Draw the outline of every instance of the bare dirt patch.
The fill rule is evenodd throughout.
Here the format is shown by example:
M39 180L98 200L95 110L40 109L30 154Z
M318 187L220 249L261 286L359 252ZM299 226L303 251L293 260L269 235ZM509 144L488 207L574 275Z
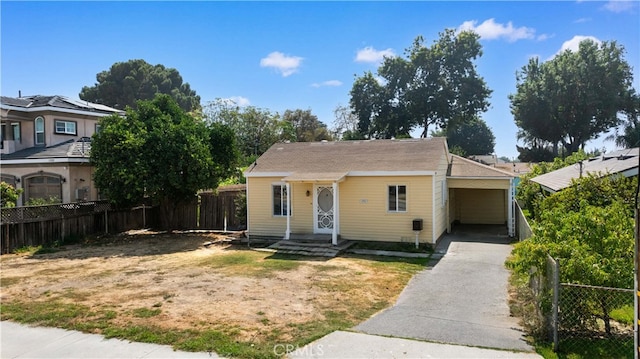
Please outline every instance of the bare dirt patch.
M3 305L13 303L24 304L46 302L75 304L108 314L109 325L124 327L142 325L173 330L195 330L214 329L233 334L240 343L293 342L305 335L318 335L317 329L310 329L320 323L336 322L338 326L353 325L393 302L413 273L421 268L420 264L406 263L396 259L390 261L356 257L325 259L301 257L283 257L225 243L204 245L222 238L213 234L141 234L112 237L81 245L69 246L57 252L45 254L11 254L0 257L1 280L0 300ZM94 327L91 331L101 332Z

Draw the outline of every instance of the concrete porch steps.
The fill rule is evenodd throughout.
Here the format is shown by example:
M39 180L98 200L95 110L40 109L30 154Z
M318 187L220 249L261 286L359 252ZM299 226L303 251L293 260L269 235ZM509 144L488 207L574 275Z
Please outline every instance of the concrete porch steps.
M267 248L277 253L299 255L311 256L334 257L354 244L353 242L345 240L340 240L336 246L332 245L330 241L318 240L296 240L293 239L289 240L282 240L275 243L268 247Z

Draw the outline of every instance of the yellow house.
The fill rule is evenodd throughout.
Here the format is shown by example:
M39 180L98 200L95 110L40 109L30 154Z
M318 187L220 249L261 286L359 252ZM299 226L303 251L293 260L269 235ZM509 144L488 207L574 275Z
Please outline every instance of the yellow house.
M336 245L339 239L393 242L419 242L433 245L445 232L450 231L453 223L469 223L505 224L513 236L513 175L448 153L446 138L429 138L424 139L281 143L274 144L244 173L247 180L247 233L249 237L289 239L298 235L329 234Z
M0 100L0 121L1 129L0 152L0 180L24 191L18 201L18 205L25 205L31 200L40 198L45 199L52 198L63 203L98 199L98 192L92 180L93 170L89 160L91 137L99 128L99 121L102 117L114 114L123 114L124 112L107 106L71 99L64 96L30 96L14 98L2 96Z

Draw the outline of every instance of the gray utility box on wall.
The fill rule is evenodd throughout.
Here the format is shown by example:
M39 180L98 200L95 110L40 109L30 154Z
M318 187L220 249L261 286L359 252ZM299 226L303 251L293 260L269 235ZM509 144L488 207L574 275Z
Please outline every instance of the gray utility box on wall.
M423 219L414 219L412 224L413 226L413 231L419 231L423 230Z

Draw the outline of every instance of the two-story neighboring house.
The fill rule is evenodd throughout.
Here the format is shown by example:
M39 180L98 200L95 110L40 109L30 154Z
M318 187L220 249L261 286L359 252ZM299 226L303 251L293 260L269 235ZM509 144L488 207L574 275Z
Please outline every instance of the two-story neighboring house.
M93 170L89 162L89 152L91 145L91 137L99 128L98 122L102 117L114 114L121 114L125 112L106 106L72 99L62 96L33 96L13 98L1 96L0 101L1 146L0 153L0 180L23 189L23 193L17 205L27 204L33 198L55 198L63 203L98 199L98 194L92 180Z

